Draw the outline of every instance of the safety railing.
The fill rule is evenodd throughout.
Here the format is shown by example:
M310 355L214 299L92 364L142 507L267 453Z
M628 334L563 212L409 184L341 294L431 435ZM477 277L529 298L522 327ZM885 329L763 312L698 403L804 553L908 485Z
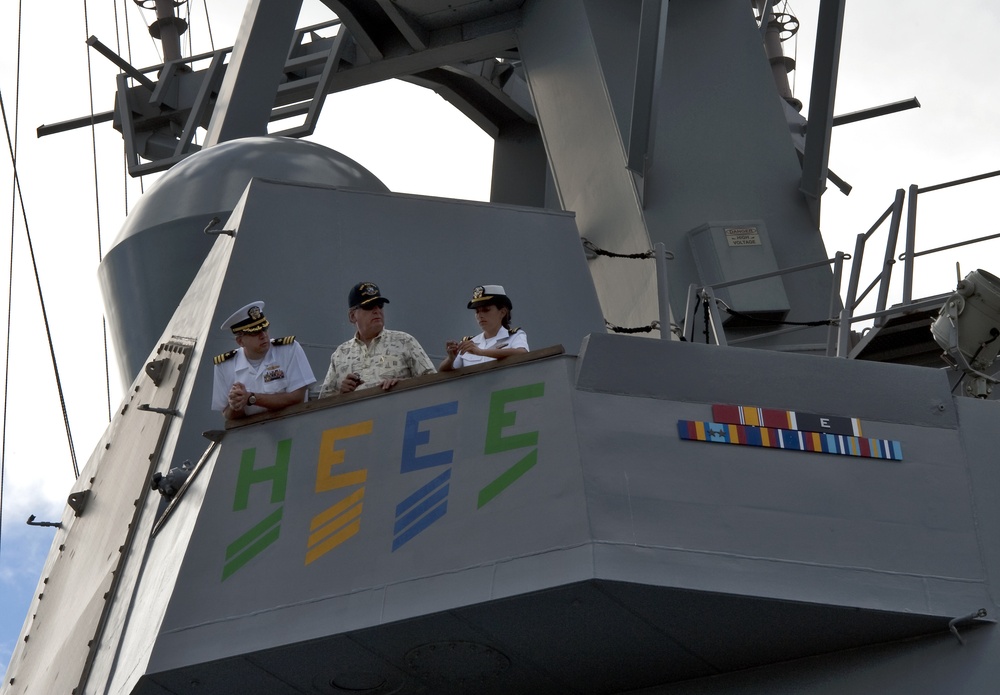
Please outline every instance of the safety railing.
M852 327L859 322L872 321L875 327L882 326L890 317L940 306L950 292L914 300L913 295L915 260L920 257L1000 238L1000 232L923 250L916 251L916 220L919 194L927 193L1000 176L1000 170L925 187L910 186L908 192L898 188L892 202L866 232L857 235L853 254L837 252L834 258L706 286L690 285L683 320L684 340L695 340L696 324L707 341L722 345L760 340L760 334L727 341L715 294L719 289L798 272L832 264L834 274L831 291L829 319L809 322L783 322L787 327L766 333L770 337L824 324L829 326L826 352L828 356L852 357L851 348ZM862 268L867 242L888 221L887 237L880 270L864 289L860 290ZM903 263L902 298L900 303L888 307L893 267L898 260ZM839 297L845 259L852 261L847 290L842 305ZM877 290L875 310L861 314L854 314L872 292ZM903 242L905 251L896 256L904 212L904 202L906 219Z
M694 342L698 313L703 312L702 324L705 341L725 346L758 340L763 336L757 335L730 340L726 337L721 316L717 308L719 301L715 296L716 290L804 271L828 265L833 265L833 277L830 300L830 318L804 322L779 321L785 327L766 333L771 337L824 325L828 326L827 354L832 354L836 340L837 311L840 305L839 290L842 281L844 261L852 258L849 254L838 252L832 258L706 286L695 284L689 286L683 321L683 340Z
M912 295L914 271L914 260L918 257L973 244L992 239L1000 238L1000 234L993 234L965 241L916 252L915 247L918 194L933 192L986 179L1000 176L1000 170L921 188L914 184L909 187L909 202L906 233L905 251L899 257L904 264L903 303L912 301Z
M907 192L898 188L893 202L870 229L857 237L849 284L840 318L840 333L836 355L844 357L854 356L849 352L851 328L855 323L871 320L876 328L893 316L940 306L950 292L914 300L913 295L916 258L1000 238L1000 234L992 234L923 250L916 251L916 224L919 194L933 192L998 176L1000 170L924 187L910 185ZM865 246L870 237L890 215L892 216L885 247L882 269L859 296L858 291ZM902 295L900 303L891 307L887 306L893 267L897 260L903 263ZM853 313L875 287L879 287L875 311L858 315ZM904 198L907 202L903 252L895 256L900 228Z

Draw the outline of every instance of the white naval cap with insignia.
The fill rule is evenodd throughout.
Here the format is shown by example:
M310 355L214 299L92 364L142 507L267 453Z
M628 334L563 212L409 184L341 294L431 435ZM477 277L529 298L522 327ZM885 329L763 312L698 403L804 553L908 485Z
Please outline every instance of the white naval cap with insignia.
M220 326L220 330L229 330L235 335L258 333L268 328L269 323L264 314L264 302L256 301L246 305L235 312Z
M512 308L510 300L506 295L504 287L500 285L484 285L474 288L472 299L468 303L467 308L472 309L478 306L489 304L494 304L498 306L505 306Z

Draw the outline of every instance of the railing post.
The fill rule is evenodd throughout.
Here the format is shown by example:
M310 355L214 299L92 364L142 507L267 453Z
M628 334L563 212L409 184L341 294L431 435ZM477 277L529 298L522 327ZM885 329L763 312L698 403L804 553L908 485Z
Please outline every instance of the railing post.
M659 313L660 335L661 340L668 340L671 336L671 331L668 276L667 271L665 244L658 242L653 245L656 262Z
M858 234L856 238L856 243L854 252L852 256L852 267L849 279L849 283L844 307L853 314L853 310L856 308L858 287L860 283L860 279L861 269L866 240L865 234Z
M838 333L837 326L833 323L833 319L840 314L838 305L837 307L840 294L840 289L842 281L843 263L846 256L843 252L838 251L835 255L833 285L831 290L830 305L828 316L832 319L828 329L828 335L827 356L833 356L836 351L836 347L838 340Z
M699 286L692 282L689 286L684 311L682 339L688 342L694 342L694 324L697 314L697 310L699 294Z
M883 265L882 276L878 298L877 311L881 313L885 308L887 303L891 273L891 267L895 262L895 252L902 212L904 189L897 189L892 209L892 214Z
M847 292L843 308L840 314L840 320L838 330L837 356L846 358L848 354L849 339L853 318L853 312L856 307L858 290L863 257L867 236L867 234L857 234L855 248L852 258L852 265Z
M723 326L723 321L718 309L716 298L712 286L707 286L702 289L702 297L707 301L708 317L708 326L705 327L712 332L716 344L725 347L728 345Z
M716 344L726 346L726 340L716 306L715 296L712 287L708 286L700 288L695 284L690 284L688 298L688 305L685 309L685 323L683 332L685 340L689 342L701 342L695 340L696 326L700 320L707 345L714 338Z
M907 216L903 278L903 291L902 302L907 305L912 299L914 269L915 235L918 188L916 184L910 184Z
M840 313L840 323L838 337L837 352L836 357L846 358L849 356L851 327L854 311L845 307Z

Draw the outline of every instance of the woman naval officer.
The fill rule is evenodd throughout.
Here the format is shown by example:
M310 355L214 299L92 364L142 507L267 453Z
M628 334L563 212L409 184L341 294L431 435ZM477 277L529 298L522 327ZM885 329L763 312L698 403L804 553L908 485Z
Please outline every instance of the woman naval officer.
M476 287L466 308L475 310L476 320L483 332L473 337L466 337L459 341L446 341L447 356L439 366L439 371L450 371L458 368L500 359L529 350L526 334L518 328L510 326L512 304L503 287L499 285L486 285Z

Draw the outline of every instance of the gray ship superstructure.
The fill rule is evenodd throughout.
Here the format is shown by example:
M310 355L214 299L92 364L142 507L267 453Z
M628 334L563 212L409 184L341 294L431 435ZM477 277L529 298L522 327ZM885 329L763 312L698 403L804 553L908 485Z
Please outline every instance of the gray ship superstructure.
M171 168L135 207L99 272L127 394L73 489L0 693L268 693L985 693L1000 680L1000 637L994 624L1000 571L1000 482L995 385L996 277L978 270L953 294L887 307L883 297L865 338L852 331L859 278L844 275L845 254L828 255L818 227L826 185L847 186L827 169L844 1L822 0L810 110L803 117L788 90L778 34L791 20L763 0L663 0L323 0L339 21L296 30L299 1L254 0L234 48L188 60L169 50L162 70L122 72L113 121L122 131L132 174ZM535 349L524 356L406 381L388 393L366 391L319 400L227 425L210 408L214 356L232 347L219 323L248 299L264 298L276 329L296 334L318 376L344 334L346 290L358 280L375 280L390 297L389 326L411 333L440 358L445 339L468 334L467 291L484 282L503 282ZM357 162L307 140L327 94L393 77L434 89L496 138L492 201L484 203L392 193ZM149 485L186 461L192 471L169 501ZM181 27L161 5L161 38ZM903 197L891 207L891 234L900 234Z

